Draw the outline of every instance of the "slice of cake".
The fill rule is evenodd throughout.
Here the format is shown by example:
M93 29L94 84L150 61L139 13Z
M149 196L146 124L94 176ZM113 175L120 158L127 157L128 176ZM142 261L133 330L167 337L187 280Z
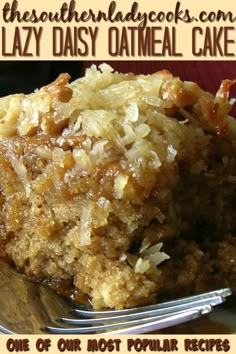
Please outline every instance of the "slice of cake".
M236 287L236 244L234 235L236 227L236 122L229 114L233 102L228 100L229 90L234 81L224 80L215 97L204 91L196 84L191 82L183 82L166 71L157 72L149 76L117 73L104 63L98 68L94 66L87 70L85 77L69 84L69 75L63 74L53 83L29 95L17 94L0 99L0 255L30 277L53 286L59 291L80 301L82 294L86 295L95 308L111 307L120 308L151 302L157 299L187 294L224 286Z

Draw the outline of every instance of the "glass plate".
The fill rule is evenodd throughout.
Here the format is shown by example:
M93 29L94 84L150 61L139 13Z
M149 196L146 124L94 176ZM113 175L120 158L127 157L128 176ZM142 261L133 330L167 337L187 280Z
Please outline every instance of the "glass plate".
M37 334L42 333L42 327L49 325L58 326L57 319L68 314L71 309L72 302L64 297L59 295L51 289L30 281L23 276L14 271L11 267L6 264L1 262L0 267L0 306L1 310L0 315L0 325L6 326L11 331L18 334ZM223 305L215 307L213 312L198 319L178 326L169 328L158 332L165 334L225 334L236 333L236 300L232 295Z

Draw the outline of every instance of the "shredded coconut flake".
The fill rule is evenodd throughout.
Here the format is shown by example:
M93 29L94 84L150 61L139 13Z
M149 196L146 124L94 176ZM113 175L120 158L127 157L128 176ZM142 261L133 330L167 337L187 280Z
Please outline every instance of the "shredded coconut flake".
M150 261L146 259L138 258L137 262L136 263L134 268L135 272L136 273L140 273L142 274L146 272L150 267Z
M114 190L115 198L120 199L122 198L124 191L124 189L128 181L128 176L121 173L119 173L116 177L114 183Z
M27 170L22 161L22 158L18 159L15 154L12 151L8 153L8 155L9 159L14 170L18 176L24 187L26 192L26 196L28 197L30 196L30 192L31 190L29 180L27 174Z
M144 260L147 260L156 266L157 266L165 260L169 259L170 258L165 252L161 251L161 249L163 245L163 243L159 243L155 245L147 248L148 247L142 247L140 253L142 257L140 257Z

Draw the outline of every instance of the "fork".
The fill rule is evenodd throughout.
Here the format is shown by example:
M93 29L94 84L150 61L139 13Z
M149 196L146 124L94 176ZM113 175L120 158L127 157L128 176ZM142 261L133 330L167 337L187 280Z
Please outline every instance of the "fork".
M53 334L84 334L95 333L124 334L139 334L156 331L162 329L186 322L197 318L212 311L213 307L224 302L226 298L231 294L231 290L227 288L217 290L201 294L158 304L139 307L121 310L114 310L96 311L76 308L72 310L72 318L63 317L58 320L58 325L60 324L64 327L45 326L44 331Z
M218 290L195 296L180 299L159 304L140 307L118 311L94 311L88 306L77 304L64 297L59 295L53 290L38 283L33 282L17 272L7 264L0 262L0 333L16 334L59 333L57 334L104 333L114 334L143 333L150 332L176 325L197 318L206 313L210 312L214 306L224 302L226 298L231 294L231 290L228 288ZM219 313L221 309L214 314ZM70 318L67 317L70 312Z

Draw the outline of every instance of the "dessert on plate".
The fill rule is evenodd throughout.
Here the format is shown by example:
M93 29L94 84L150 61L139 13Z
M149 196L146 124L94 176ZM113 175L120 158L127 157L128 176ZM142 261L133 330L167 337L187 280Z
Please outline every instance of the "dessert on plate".
M190 294L225 286L236 289L236 120L229 115L234 101L229 98L229 90L234 81L224 80L215 96L202 90L196 83L182 81L165 70L149 75L122 74L115 72L106 64L89 68L84 77L69 84L69 74L62 74L52 83L28 95L18 94L0 98L0 256L31 278L50 285L59 291L80 301L83 293L96 309L107 307L123 308L156 301L160 299Z

